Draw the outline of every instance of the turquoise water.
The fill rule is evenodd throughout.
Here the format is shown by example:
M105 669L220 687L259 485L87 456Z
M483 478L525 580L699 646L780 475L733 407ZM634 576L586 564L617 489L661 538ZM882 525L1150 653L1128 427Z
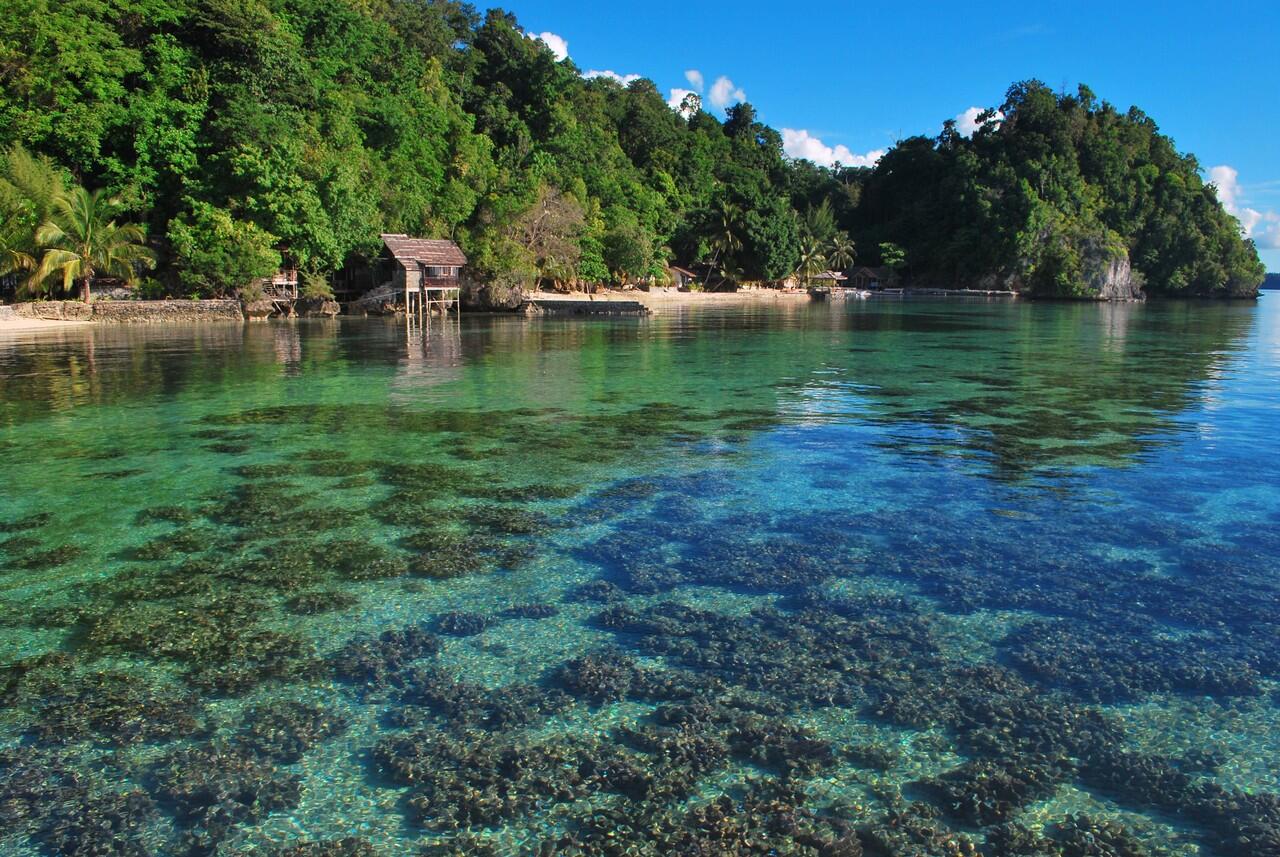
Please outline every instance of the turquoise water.
M0 334L0 700L0 854L511 855L1280 855L1280 464L1269 450L1280 428L1280 302L1245 304L1058 305L962 301L700 308L608 322L469 317L410 331L396 322L354 321Z

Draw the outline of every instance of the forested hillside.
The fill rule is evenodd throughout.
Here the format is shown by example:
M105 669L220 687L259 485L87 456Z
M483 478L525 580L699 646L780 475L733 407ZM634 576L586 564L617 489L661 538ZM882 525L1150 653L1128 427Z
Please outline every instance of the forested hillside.
M587 80L499 10L479 16L470 5L430 0L12 0L0 25L0 142L51 159L67 187L105 188L100 213L143 223L157 265L145 287L151 293L209 294L228 291L283 261L321 275L377 250L381 231L456 238L478 277L515 283L632 280L664 274L667 263L708 263L730 282L769 281L857 262L878 265L887 251L907 278L936 286L996 282L1045 295L1087 295L1095 268L1127 256L1152 294L1253 294L1263 275L1254 250L1199 176L1197 166L1136 109L1123 114L1087 94L1060 97L1035 82L1013 86L1001 114L967 140L949 126L940 137L905 139L873 169L827 169L783 157L781 137L745 103L732 107L723 122L693 103L674 111L650 81ZM20 179L0 191L6 251L27 241L34 260L46 204L23 203Z

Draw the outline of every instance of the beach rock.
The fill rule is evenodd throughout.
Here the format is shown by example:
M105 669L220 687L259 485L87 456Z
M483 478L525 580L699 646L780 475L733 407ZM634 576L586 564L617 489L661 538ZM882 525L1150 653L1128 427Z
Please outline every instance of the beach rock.
M301 298L296 305L297 315L304 318L332 318L341 313L341 306L335 301L323 298Z
M242 305L243 317L249 320L264 320L272 315L274 311L274 306L270 300L259 300L244 302Z
M498 312L514 312L520 310L526 304L527 294L523 286L491 283L462 282L461 295L463 309L467 311Z
M376 316L393 315L403 311L402 305L396 303L396 298L398 293L391 284L386 284L370 291L349 305L349 313L353 315L372 315Z

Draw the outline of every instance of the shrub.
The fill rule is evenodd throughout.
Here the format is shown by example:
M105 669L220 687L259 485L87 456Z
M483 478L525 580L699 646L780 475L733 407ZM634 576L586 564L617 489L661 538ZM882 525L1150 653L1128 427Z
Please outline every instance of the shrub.
M227 211L205 203L193 201L190 211L171 221L168 232L181 282L192 295L212 294L223 295L239 292L245 298L244 289L257 279L269 276L278 269L281 263L280 255L274 248L278 238L253 223L236 219Z

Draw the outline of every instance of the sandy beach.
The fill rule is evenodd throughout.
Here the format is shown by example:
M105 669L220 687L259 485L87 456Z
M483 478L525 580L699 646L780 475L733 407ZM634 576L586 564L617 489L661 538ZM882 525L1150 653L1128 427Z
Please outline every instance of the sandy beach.
M22 317L0 317L0 335L11 333L23 333L85 326L92 323L88 321L35 319Z

